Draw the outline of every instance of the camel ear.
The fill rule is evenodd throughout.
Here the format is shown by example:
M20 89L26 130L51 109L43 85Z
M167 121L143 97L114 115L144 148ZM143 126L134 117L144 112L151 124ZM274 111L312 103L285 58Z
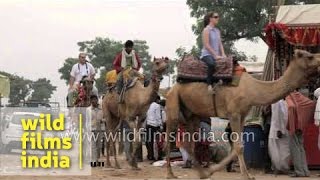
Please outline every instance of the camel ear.
M155 55L153 61L157 60L156 59Z
M165 57L165 60L169 60L169 58L167 57Z

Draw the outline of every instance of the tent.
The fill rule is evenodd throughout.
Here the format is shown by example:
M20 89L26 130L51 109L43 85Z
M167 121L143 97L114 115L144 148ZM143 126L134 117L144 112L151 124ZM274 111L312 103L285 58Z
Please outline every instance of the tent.
M266 35L266 41L269 47L269 49L264 69L263 80L274 80L282 76L293 57L294 49L303 49L313 53L320 53L320 20L319 16L320 10L320 4L314 4L312 5L296 5L280 6L276 17L275 21L267 25L265 29ZM319 130L314 124L310 124L304 131L304 144L306 152L307 160L309 166L316 166L320 167L320 152L317 146ZM310 98L313 98L313 93L316 88L320 87L320 77L316 77L304 88L309 95Z
M315 4L311 5L294 5L280 6L277 14L276 21L267 25L265 29L266 35L266 41L269 46L271 51L268 55L266 62L266 64L270 68L265 67L266 73L270 74L269 78L264 79L267 80L271 80L278 79L282 75L289 63L292 58L293 53L295 49L302 49L307 50L314 53L320 52L320 20L319 16L320 8L320 4ZM312 92L317 87L308 87ZM320 86L320 85L319 83L315 84Z

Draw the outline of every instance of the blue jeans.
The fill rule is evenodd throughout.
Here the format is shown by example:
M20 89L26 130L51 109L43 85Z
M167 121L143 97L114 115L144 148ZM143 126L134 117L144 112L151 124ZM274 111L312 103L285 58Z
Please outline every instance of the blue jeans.
M213 83L213 74L215 70L216 64L216 60L212 57L214 56L207 55L209 56L205 56L201 58L202 61L206 63L207 67L207 84L212 85Z

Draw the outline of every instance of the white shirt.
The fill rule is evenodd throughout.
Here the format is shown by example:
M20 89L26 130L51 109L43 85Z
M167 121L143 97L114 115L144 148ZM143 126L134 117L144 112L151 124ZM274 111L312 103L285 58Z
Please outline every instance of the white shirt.
M288 122L288 109L286 101L282 100L279 100L279 101L271 105L272 109L271 124L269 136L269 138L274 139L278 139L277 134L278 131L280 131L286 136L288 136L289 133L286 127Z
M82 64L78 63L73 66L71 70L70 75L75 78L75 83L79 83L81 80L83 76L91 76L95 74L95 70L91 63L87 62L84 64Z
M146 123L146 124L151 126L158 127L162 126L162 117L161 106L158 104L154 102L150 105L150 106L147 112Z
M314 91L314 95L317 99L317 102L314 116L315 122L315 123L318 127L320 123L320 88L319 88Z
M103 117L103 113L101 107L94 108L91 104L86 110L86 118L87 128L91 127L91 130L100 130L101 128L101 122L104 121Z
M165 108L161 107L162 113L162 122L165 123L166 121L166 115Z

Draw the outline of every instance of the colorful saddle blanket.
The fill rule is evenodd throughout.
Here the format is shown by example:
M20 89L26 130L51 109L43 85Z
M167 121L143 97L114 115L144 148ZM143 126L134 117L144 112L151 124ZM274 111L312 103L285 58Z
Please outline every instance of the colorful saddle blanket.
M178 74L177 78L178 82L187 81L192 81L190 82L199 81L205 81L207 76L207 65L202 61L198 58L192 55L186 55L178 64ZM214 74L213 74L215 82L221 80L225 82L231 82L233 79L233 75L234 65L232 57L228 57L222 59L216 60L216 69Z

